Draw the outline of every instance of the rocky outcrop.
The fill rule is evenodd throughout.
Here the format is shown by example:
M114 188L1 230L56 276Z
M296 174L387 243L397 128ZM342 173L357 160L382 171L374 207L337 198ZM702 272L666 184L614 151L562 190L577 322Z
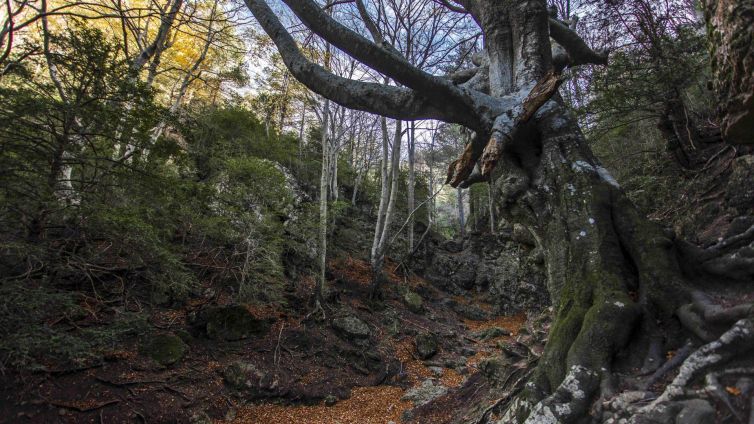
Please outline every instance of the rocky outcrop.
M743 144L754 144L754 33L751 29L754 24L754 5L750 1L732 0L704 0L704 8L709 40L708 45L711 52L714 87L719 97L719 112L721 119L721 130L727 142Z
M401 400L412 401L416 407L417 406L425 405L435 399L448 393L448 388L433 379L426 379L417 387L408 390Z
M510 314L525 310L540 310L549 305L549 297L545 283L546 279L544 271L542 256L530 235L522 233L520 229L509 228L501 230L497 235L482 234L473 234L464 239L442 244L435 251L425 271L425 277L439 288L452 293L461 294L472 291L489 293L495 304L498 313ZM485 319L482 311L480 317L467 317L473 319Z

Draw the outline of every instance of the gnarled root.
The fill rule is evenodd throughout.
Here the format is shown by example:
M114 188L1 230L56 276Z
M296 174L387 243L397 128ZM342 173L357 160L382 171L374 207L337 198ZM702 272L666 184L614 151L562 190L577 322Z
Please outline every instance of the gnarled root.
M551 424L572 422L584 416L583 412L587 410L591 401L592 395L599 385L600 377L598 373L582 366L573 365L563 381L553 394L534 406L525 424Z
M738 320L754 314L754 304L750 303L741 304L725 308L715 303L709 296L701 292L697 291L692 293L693 302L682 306L677 311L677 315L684 326L699 338L706 342L710 342L718 338L725 327L719 327L724 324L729 324Z
M648 408L654 407L661 403L666 402L683 395L686 387L693 379L712 367L727 362L735 356L746 352L754 348L754 318L738 320L733 326L718 339L703 346L686 359L680 369L679 373L673 381L665 390Z

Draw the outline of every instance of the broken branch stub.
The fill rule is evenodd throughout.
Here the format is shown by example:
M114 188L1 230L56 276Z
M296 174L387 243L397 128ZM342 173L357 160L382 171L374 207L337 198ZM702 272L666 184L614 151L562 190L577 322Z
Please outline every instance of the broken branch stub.
M520 107L515 108L511 126L511 119L502 114L495 122L491 136L482 150L478 153L476 148L482 140L478 137L468 144L460 158L452 162L448 170L448 176L445 182L455 188L466 180L471 174L477 161L479 160L482 179L488 179L502 155L506 145L512 142L518 129L529 121L534 115L557 91L563 80L562 76L552 70L542 78L541 78L523 101Z
M467 144L463 152L459 158L451 163L448 169L448 174L445 183L450 185L455 188L470 176L473 170L475 164L480 154L475 154L474 147L476 141L476 137L474 140Z

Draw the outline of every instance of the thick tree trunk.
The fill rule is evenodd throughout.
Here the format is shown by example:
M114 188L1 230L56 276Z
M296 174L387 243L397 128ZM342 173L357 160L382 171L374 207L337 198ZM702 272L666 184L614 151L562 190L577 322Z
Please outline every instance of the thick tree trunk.
M528 418L528 422L573 422L583 418L595 397L608 396L612 389L608 383L614 367L650 367L661 360L651 355L675 347L675 337L659 330L676 327L675 310L688 300L683 288L672 237L640 215L612 177L593 155L576 122L557 97L544 105L521 130L526 136L518 136L505 146L495 173L493 196L495 206L508 220L525 224L545 254L548 279L548 289L555 308L555 317L544 353L525 393L509 411L509 417ZM551 68L545 1L513 2L486 1L481 11L483 24L489 21L492 27L501 27L500 18L511 22L511 34L486 29L491 65L501 67L500 71L490 70L491 90L505 93L531 86ZM628 361L614 362L617 352L631 352Z
M632 352L632 367L650 366L642 362L651 352L650 343L660 341L668 343L661 352L673 349L678 341L670 334L659 334L657 322L664 328L674 328L676 321L673 316L677 308L686 302L672 238L639 214L611 176L592 155L576 124L561 107L556 106L541 112L537 120L541 151L531 179L522 174L518 176L525 182L519 195L518 213L514 213L515 218L527 224L545 253L548 277L548 289L557 312L549 340L535 377L536 388L531 393L537 401L563 390L560 383L576 381L579 388L588 396L598 390L601 379L609 377L615 355L625 349ZM564 422L585 413L571 406L570 416L559 417ZM554 407L559 399L555 395L542 405ZM659 365L661 358L651 358Z

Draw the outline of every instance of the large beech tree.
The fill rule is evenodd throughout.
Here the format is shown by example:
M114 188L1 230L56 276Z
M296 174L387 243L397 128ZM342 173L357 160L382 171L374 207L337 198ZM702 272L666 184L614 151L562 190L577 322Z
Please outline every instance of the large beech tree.
M586 64L607 65L607 56L588 47L578 35L548 10L545 0L437 0L438 5L469 16L483 32L485 51L474 59L475 67L446 76L432 75L413 66L392 47L363 36L334 19L313 0L282 0L306 27L336 47L397 83L390 85L341 78L307 59L265 0L245 0L249 9L276 45L291 73L311 90L342 105L400 120L434 119L462 125L475 133L461 157L449 166L447 183L454 187L466 187L477 182L492 180L496 213L526 226L535 238L546 259L549 292L556 311L547 346L529 383L508 409L506 420L533 422L575 422L586 418L593 400L614 394L618 372L636 367L651 373L663 360L662 353L678 346L680 322L694 328L689 320L679 319L679 308L695 300L681 273L676 238L641 216L613 178L592 153L578 125L556 92L565 68ZM690 357L699 363L734 341L752 344L751 320L739 320L722 343ZM730 322L751 312L732 311L726 318ZM703 368L691 365L685 368L688 379ZM696 252L698 258L709 260L714 254ZM697 298L698 309L704 311L705 303Z

